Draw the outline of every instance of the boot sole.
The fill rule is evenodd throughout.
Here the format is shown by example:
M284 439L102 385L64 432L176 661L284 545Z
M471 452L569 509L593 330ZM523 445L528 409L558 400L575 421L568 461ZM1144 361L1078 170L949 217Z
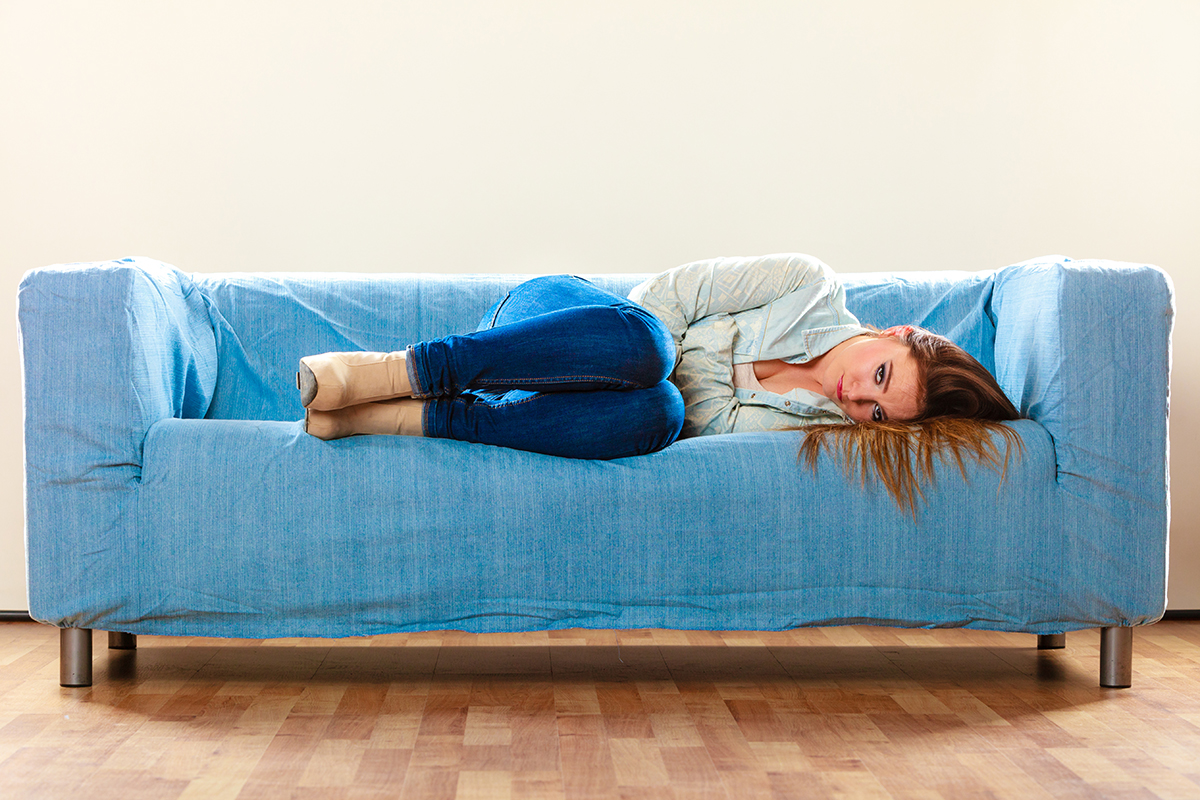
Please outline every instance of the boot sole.
M297 374L297 387L300 391L302 406L308 407L315 400L318 388L314 372L308 366L301 362Z

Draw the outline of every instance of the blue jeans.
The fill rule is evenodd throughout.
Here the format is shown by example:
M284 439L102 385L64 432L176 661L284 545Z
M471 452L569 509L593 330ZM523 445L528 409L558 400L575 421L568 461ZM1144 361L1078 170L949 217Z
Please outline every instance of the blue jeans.
M675 346L669 330L655 316L633 302L603 290L581 278L563 275L534 278L517 286L487 313L476 332L413 344L406 351L415 397L426 398L422 423L425 436L489 444L571 458L607 459L652 453L673 443L681 431L685 409L679 391L667 379L675 364Z

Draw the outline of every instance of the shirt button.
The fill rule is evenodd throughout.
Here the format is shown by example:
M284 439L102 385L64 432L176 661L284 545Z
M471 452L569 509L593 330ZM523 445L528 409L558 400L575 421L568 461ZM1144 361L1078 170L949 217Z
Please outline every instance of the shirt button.
M791 405L790 401L785 401L785 406L791 407L789 406Z
M754 399L756 397L756 393L752 393L751 395L751 399Z

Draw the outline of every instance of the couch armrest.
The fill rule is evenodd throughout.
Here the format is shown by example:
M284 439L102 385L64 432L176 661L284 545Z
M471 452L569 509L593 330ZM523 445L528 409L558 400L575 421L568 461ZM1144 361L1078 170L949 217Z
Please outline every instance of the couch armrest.
M217 363L215 341L205 300L187 275L150 259L125 259L105 263L62 265L29 271L20 283L18 301L24 400L27 550L31 615L56 624L86 625L87 619L73 615L80 608L88 608L89 586L122 579L115 571L131 544L124 520L137 503L134 489L140 480L143 442L150 425L163 418L203 418L215 385ZM65 582L80 594L68 600L59 589Z
M1079 532L1080 552L1073 555L1133 564L1142 572L1135 578L1115 568L1111 579L1131 591L1164 599L1169 511L1167 441L1170 344L1174 313L1173 287L1167 275L1156 267L1095 260L1077 261L1050 255L998 271L992 303L996 326L995 353L996 377L1023 414L1044 425L1054 441L1058 484L1063 498L1063 525ZM1103 538L1090 530L1112 532Z

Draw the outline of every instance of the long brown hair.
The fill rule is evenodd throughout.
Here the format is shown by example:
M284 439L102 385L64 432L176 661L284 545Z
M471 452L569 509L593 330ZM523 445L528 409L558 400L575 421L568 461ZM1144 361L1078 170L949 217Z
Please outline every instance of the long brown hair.
M924 485L934 482L934 455L942 462L951 456L966 479L965 455L999 470L1003 481L1012 449L1024 451L1020 436L1003 422L1018 419L1020 415L991 375L979 362L947 338L913 326L899 326L872 335L893 336L907 344L917 369L919 415L915 420L808 425L799 455L815 472L821 448L827 448L851 477L858 471L864 484L872 472L877 475L898 505L916 517L916 496L924 497ZM1005 442L1002 458L994 433Z

